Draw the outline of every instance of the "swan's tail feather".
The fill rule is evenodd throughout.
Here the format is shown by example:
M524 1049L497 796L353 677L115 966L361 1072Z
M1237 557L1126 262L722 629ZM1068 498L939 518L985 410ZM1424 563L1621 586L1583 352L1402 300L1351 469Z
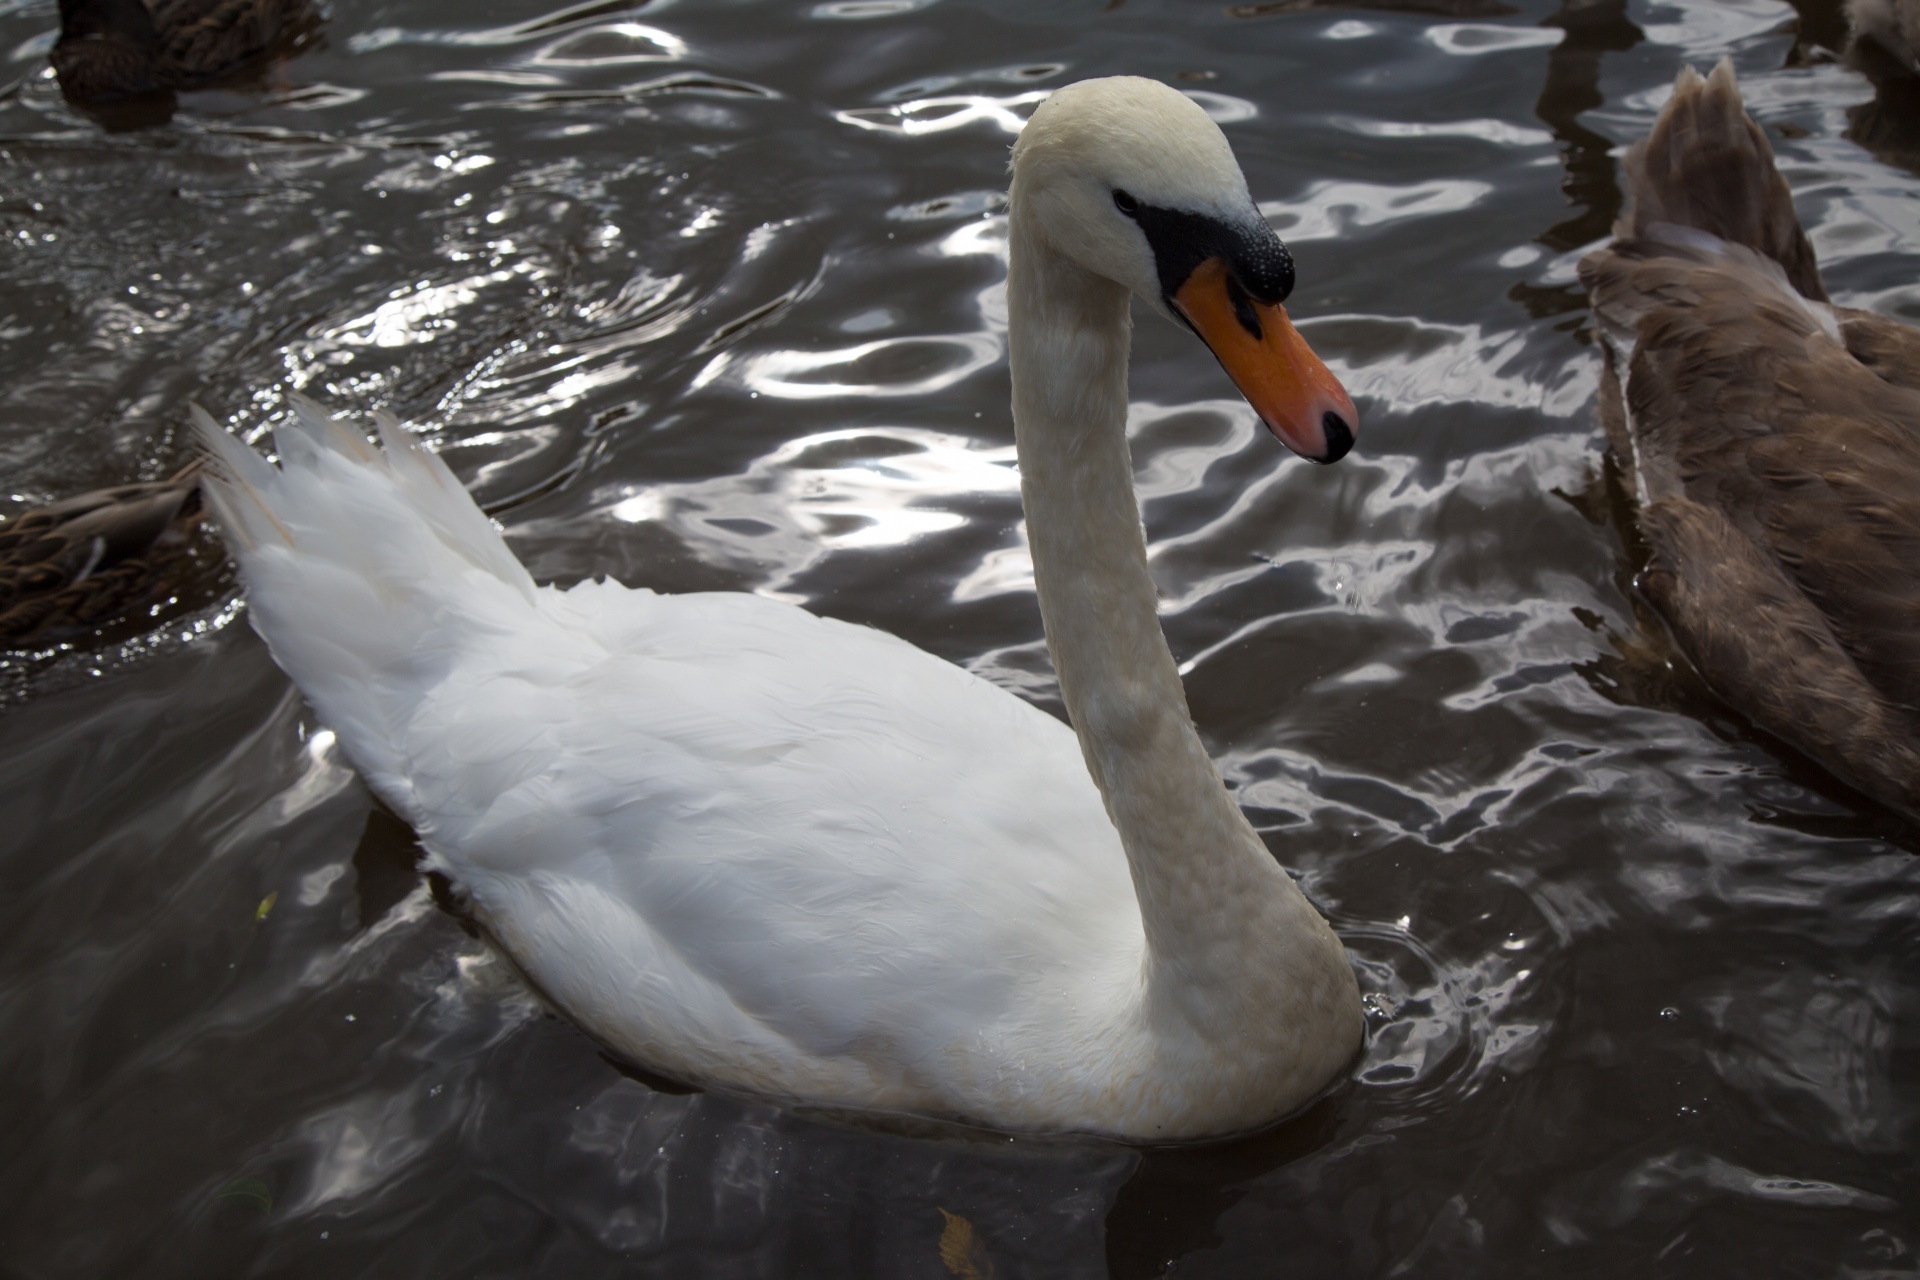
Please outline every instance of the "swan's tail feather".
M275 430L276 448L282 448L289 427L293 428L319 446L366 463L377 461L377 453L365 438L328 413L317 402L295 392L288 398L295 414L288 422Z
M295 400L293 416L274 431L280 466L274 467L196 407L193 425L211 463L202 479L207 501L243 573L253 624L377 791L406 812L411 809L404 736L462 661L462 644L509 634L552 645L531 578L449 468L388 415L380 420L380 448L310 401Z
M255 550L269 533L290 545L292 535L274 519L271 509L261 494L271 486L274 473L270 464L216 424L203 408L194 403L189 407L198 444L211 465L203 469L201 482L203 498L230 540L239 540L242 550Z
M1684 66L1648 137L1630 148L1625 161L1628 207L1614 231L1617 239L1661 239L1662 226L1692 229L1749 249L1778 263L1795 289L1811 301L1827 301L1814 254L1794 210L1789 189L1776 169L1774 154L1763 130L1747 115L1731 63L1723 58L1706 78Z

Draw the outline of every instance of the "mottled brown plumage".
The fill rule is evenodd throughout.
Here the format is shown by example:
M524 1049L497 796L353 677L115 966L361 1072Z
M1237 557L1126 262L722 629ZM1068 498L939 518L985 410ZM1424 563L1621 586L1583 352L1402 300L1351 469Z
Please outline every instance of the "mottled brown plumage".
M1764 135L1745 113L1730 66L1724 62L1707 78L1684 70L1650 137L1626 158L1631 203L1612 244L1581 263L1607 353L1607 382L1600 397L1603 423L1636 499L1651 557L1640 586L1712 688L1743 713L1867 792L1908 812L1920 812L1920 333L1874 314L1827 306L1816 264Z
M266 55L280 39L293 33L307 16L306 0L74 0L61 0L62 34L50 56L65 95L79 102L105 102L193 87L221 78Z
M165 481L131 484L95 491L29 510L0 523L0 644L12 646L54 642L92 633L171 594L183 575L199 572L192 535L202 516L196 464Z

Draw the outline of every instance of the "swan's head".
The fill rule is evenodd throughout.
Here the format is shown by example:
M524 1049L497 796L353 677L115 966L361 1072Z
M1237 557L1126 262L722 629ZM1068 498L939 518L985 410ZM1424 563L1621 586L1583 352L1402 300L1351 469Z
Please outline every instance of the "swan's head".
M1165 85L1137 77L1113 77L1068 85L1041 103L1012 152L1016 201L1051 247L1088 270L1118 282L1192 329L1209 347L1269 428L1294 451L1315 462L1335 462L1352 448L1358 418L1349 395L1292 326L1283 304L1295 284L1291 254L1257 210L1223 133L1196 103Z

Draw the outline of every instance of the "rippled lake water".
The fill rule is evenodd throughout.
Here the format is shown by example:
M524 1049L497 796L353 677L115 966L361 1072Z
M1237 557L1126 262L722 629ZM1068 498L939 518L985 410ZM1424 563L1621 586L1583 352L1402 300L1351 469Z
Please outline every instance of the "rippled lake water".
M1173 1150L877 1128L669 1086L621 1067L539 1003L412 869L410 834L371 800L247 627L224 579L194 584L162 627L136 641L6 657L0 693L0 1276L1174 1276L1909 1275L1920 1265L1915 1125L1920 1089L1920 836L1716 706L1647 629L1631 598L1632 543L1605 488L1578 254L1603 236L1620 203L1612 149L1644 133L1678 66L1730 55L1780 154L1837 300L1920 321L1920 181L1860 123L1873 87L1832 59L1838 4L1760 0L1539 0L1374 7L1063 0L602 3L331 0L318 36L258 84L184 96L170 125L112 133L65 105L44 66L57 24L53 0L0 0L0 466L8 508L177 466L189 400L250 428L273 420L294 388L343 406L392 406L436 443L540 578L762 591L895 632L1057 710L1021 533L1004 355L1005 150L1034 102L1070 79L1126 71L1183 86L1220 120L1301 270L1294 311L1362 408L1360 447L1330 470L1287 459L1189 336L1145 318L1135 344L1133 442L1165 621L1200 727L1250 814L1342 932L1371 994L1371 1046L1350 1082L1296 1121L1245 1141Z

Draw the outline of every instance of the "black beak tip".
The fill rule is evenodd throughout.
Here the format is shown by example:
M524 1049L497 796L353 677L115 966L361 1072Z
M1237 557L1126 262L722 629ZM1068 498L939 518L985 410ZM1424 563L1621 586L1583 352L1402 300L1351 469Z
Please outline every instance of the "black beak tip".
M1350 426L1336 412L1329 410L1322 415L1322 427L1326 442L1326 451L1324 456L1313 460L1323 466L1337 462L1348 454L1354 443L1354 435Z

